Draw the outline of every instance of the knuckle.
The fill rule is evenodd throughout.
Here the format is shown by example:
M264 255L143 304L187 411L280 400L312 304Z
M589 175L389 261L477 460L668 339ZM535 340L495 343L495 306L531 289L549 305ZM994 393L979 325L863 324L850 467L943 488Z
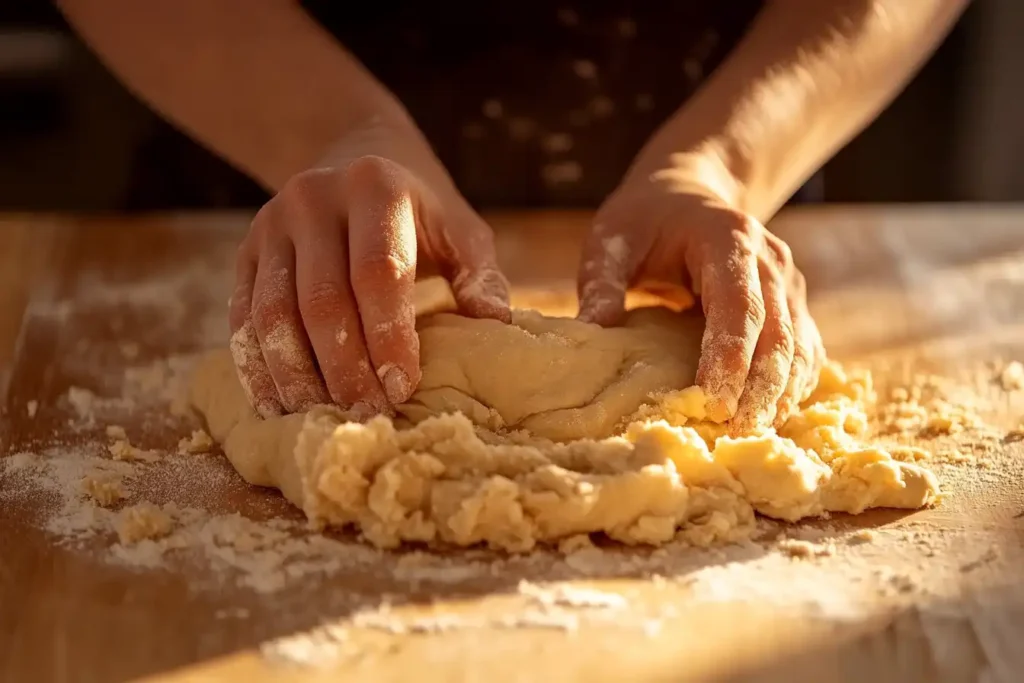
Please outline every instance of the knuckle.
M312 282L300 301L304 318L316 322L321 322L339 317L342 313L344 297L341 288L337 283L328 281Z
M254 217L250 225L250 230L239 249L239 265L245 253L253 262L257 262L263 251L275 244L280 242L287 228L287 222L280 219L280 209L282 202L288 203L287 199L282 197L280 193L272 198L262 207ZM282 193L286 191L282 189Z
M794 371L800 374L805 374L814 366L815 350L805 342L799 342L795 344L793 351L793 361Z
M397 255L384 253L365 254L358 258L353 265L353 281L365 280L374 286L384 285L398 281L412 273L411 264Z
M795 354L796 344L794 329L790 321L782 319L778 319L772 325L772 342L775 352L792 358Z
M808 373L813 366L813 356L803 349L798 344L794 351L792 363L793 371L794 376L802 377Z
M740 295L743 314L747 323L751 326L757 329L763 328L766 318L766 306L761 296L753 291L748 289L743 291Z
M323 191L323 171L309 170L297 174L286 181L277 195L265 208L269 210L272 203L280 202L293 209L304 209L316 204Z
M345 181L351 186L357 187L364 187L376 185L395 185L397 177L397 166L391 161L383 157L375 155L365 155L349 162L344 170Z
M272 204L275 199L272 198L258 210L250 223L249 231L246 237L239 246L239 253L246 252L253 253L256 245L258 245L262 234L266 232L272 224L270 218L272 211Z
M791 248L786 242L773 235L769 235L767 242L768 251L771 253L776 263L784 271L789 269L794 265L793 256Z
M751 251L758 252L765 239L765 229L757 219L745 213L737 211L730 211L725 215L729 231L737 242L748 247Z

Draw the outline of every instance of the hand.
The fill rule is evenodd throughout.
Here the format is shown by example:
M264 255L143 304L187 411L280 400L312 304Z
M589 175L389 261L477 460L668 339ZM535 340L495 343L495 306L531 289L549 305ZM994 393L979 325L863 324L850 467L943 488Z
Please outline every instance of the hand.
M342 141L325 162L293 177L258 213L238 251L236 285L230 304L231 350L243 386L255 410L264 417L305 410L317 404L336 403L360 419L391 411L391 407L408 400L420 380L419 348L412 297L418 258L430 258L450 281L463 314L509 320L507 282L497 267L491 230L456 192L450 180L419 138L381 135L377 132ZM371 153L388 150L388 157Z
M579 278L580 318L604 325L616 325L624 314L625 291L631 288L651 290L684 286L700 297L707 321L696 379L709 398L709 416L718 422L731 418L735 430L750 429L762 424L781 424L815 386L824 355L820 334L807 309L804 278L794 265L789 247L754 218L732 207L715 188L719 185L692 171L679 168L638 179L627 179L599 209L584 249Z

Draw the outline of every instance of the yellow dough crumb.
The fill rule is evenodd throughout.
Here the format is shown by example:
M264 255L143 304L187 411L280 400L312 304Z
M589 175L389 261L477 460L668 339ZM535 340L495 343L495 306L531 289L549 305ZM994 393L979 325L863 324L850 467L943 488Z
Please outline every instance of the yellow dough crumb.
M726 436L724 426L703 421L703 397L698 388L666 395L641 412L668 418L633 420L618 437L558 442L522 435L503 439L475 426L464 414L440 415L403 429L382 416L363 424L347 422L341 410L323 407L276 422L244 417L221 420L200 401L199 406L211 419L211 429L242 474L252 483L278 486L318 526L354 527L375 546L390 548L407 541L461 545L482 544L512 552L525 552L542 542L555 542L567 552L586 546L585 535L599 531L622 543L656 545L676 540L702 546L748 538L755 530L755 513L786 521L825 516L831 512L859 513L870 507L919 508L937 502L940 487L932 472L867 444L868 422L865 410L874 396L868 373L845 373L838 365L827 365L817 390L780 430L740 437ZM254 466L252 450L271 439L284 449L268 453Z
M154 462L159 459L159 455L156 451L140 449L132 444L128 438L125 429L118 425L110 425L106 427L106 435L113 440L106 448L114 460L132 462L136 461L149 462Z
M160 538L167 535L173 530L174 522L169 514L151 502L143 502L121 510L118 514L115 526L121 544L131 544L142 540Z
M914 384L908 387L898 387L890 393L890 402L880 409L879 420L883 434L918 435L953 435L968 430L978 429L984 426L978 407L967 401L958 401L948 395L950 380L932 375L922 375L914 378Z
M1006 391L1017 391L1024 388L1024 365L1018 361L1012 361L1003 368L999 375L999 382L1002 388Z
M852 534L849 539L850 542L856 544L861 544L872 543L878 538L878 533L871 529L860 529Z
M834 555L836 550L835 545L831 543L816 544L805 540L791 539L786 539L779 542L778 547L782 552L795 559L807 559Z
M178 443L177 449L179 454L185 455L192 454L197 454L209 452L214 445L213 440L207 432L201 429L193 430L191 435L187 437L183 437Z
M88 475L83 478L81 483L82 491L99 505L103 507L109 507L126 497L121 477L108 475Z

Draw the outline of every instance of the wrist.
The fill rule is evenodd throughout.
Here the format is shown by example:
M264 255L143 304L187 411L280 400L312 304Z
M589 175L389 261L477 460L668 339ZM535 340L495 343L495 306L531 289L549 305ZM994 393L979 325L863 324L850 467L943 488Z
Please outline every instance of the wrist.
M659 135L652 139L637 157L623 181L623 185L645 184L671 193L701 194L737 210L746 211L747 191L742 166L727 144L717 139L708 139L690 144L674 144Z
M426 183L429 188L436 192L454 190L454 184L443 165L433 152L428 142L408 116L394 116L374 115L358 125L350 127L327 148L315 165L321 167L340 168L361 157L374 156L385 158L402 166Z

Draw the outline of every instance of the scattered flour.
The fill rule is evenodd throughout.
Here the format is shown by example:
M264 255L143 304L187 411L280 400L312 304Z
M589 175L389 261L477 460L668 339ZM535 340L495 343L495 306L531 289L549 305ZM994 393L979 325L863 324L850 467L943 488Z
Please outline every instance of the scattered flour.
M922 599L941 585L1008 559L993 551L991 537L923 531L906 536L884 530L846 529L831 524L797 527L760 520L753 540L704 550L676 542L654 551L605 546L603 539L582 535L566 538L557 547L514 557L472 549L452 553L409 550L394 554L309 530L302 519L222 511L223 490L239 482L218 457L194 457L216 448L179 402L191 356L183 356L130 368L119 391L100 394L80 386L70 387L63 404L71 410L73 438L0 458L0 505L15 499L37 503L39 524L66 546L128 568L186 572L195 590L217 591L232 585L267 596L334 576L367 575L388 577L397 591L455 592L466 586L507 586L508 607L483 614L407 614L386 604L356 611L348 620L261 646L268 662L321 667L358 652L350 635L357 630L429 634L461 629L541 628L573 633L595 625L631 628L653 638L680 609L671 600L659 605L640 604L626 594L569 584L581 578L645 577L656 590L686 589L689 602L760 601L831 619L860 618L878 600L894 602ZM878 431L903 449L900 457L911 461L928 457L951 467L971 466L990 457L986 446L1012 437L984 422L985 403L944 379L925 375L879 403L876 419ZM919 574L897 568L900 556L955 555L968 558L952 569L938 564ZM144 449L132 443L127 432L148 436L152 428L165 435L145 443L172 444L168 449ZM248 610L230 609L217 612L217 618L249 618ZM927 451L914 444L929 440Z

